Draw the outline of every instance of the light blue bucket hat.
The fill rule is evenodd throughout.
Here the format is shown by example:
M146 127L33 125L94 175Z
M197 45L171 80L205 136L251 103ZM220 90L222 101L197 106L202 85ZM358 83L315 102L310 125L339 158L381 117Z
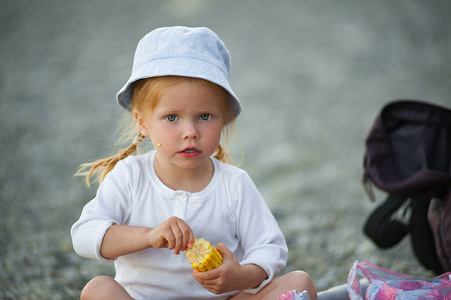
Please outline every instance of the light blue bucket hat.
M229 83L231 58L229 52L224 44L214 32L205 27L193 28L178 26L155 29L143 37L138 44L134 58L132 72L129 79L122 89L118 92L116 97L118 104L127 110L131 110L130 106L133 83L141 79L153 77L168 76L179 76L199 78L207 80L216 84L222 87L228 92L231 105L235 118L239 115L242 109L241 104L238 98L234 93Z

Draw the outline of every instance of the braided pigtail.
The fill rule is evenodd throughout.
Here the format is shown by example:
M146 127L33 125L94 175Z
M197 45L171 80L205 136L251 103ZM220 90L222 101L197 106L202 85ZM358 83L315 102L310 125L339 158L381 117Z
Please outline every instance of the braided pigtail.
M96 180L99 184L103 181L106 176L115 166L118 162L135 153L138 147L144 140L145 136L139 133L134 139L131 145L127 148L122 150L117 154L107 158L88 163L85 163L81 165L75 176L86 176L86 186L90 187L91 176L96 175L98 176Z
M213 156L214 157L220 161L225 163L232 164L231 158L230 157L227 152L221 144L219 144L217 149Z

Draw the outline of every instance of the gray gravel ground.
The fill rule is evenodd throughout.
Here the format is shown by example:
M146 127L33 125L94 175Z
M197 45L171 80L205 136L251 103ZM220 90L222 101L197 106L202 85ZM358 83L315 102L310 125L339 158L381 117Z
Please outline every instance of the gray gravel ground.
M408 237L392 249L381 251L362 234L362 224L375 205L368 202L360 183L365 137L378 111L388 101L399 98L421 99L447 106L451 106L451 26L449 1L334 0L238 1L201 0L133 1L101 0L93 1L27 0L2 0L0 12L0 153L0 299L75 299L86 282L97 274L114 274L112 266L81 258L73 252L69 231L85 203L93 197L96 189L87 189L72 175L80 163L112 153L112 133L121 110L115 103L115 94L129 76L132 58L138 40L147 32L157 27L172 25L206 26L216 31L229 47L233 61L231 82L244 107L236 132L234 156L251 175L277 218L289 244L290 254L286 270L303 269L311 275L320 290L345 282L354 260L367 261L398 272L425 277L434 277L419 264L412 252ZM239 154L240 147L244 152L243 159Z

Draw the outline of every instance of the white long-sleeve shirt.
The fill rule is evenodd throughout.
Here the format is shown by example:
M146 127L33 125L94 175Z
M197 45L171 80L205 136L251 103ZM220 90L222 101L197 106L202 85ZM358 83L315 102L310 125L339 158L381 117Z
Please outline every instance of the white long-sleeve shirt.
M214 246L222 242L230 249L241 264L257 264L269 275L258 287L246 292L255 293L265 286L285 266L288 252L285 240L276 221L247 173L239 168L220 162L213 158L214 174L210 183L203 191L196 193L172 190L163 184L156 175L153 166L155 151L139 156L131 156L119 162L107 176L99 188L96 197L85 206L79 220L72 226L71 233L75 250L80 256L97 259L103 262L115 262L116 280L136 299L224 299L238 292L216 295L203 288L192 276L192 266L187 262L183 251L179 256L166 248L160 249L150 248L139 252L119 257L113 261L100 256L100 249L103 238L107 229L114 224L134 225L154 228L173 215L184 220L191 228L196 238L205 238Z

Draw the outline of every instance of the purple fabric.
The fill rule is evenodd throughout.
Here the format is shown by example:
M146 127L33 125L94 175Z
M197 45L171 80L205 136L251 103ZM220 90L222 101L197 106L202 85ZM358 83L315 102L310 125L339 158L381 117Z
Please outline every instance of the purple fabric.
M369 285L364 299L371 300L375 299L394 300L432 299L451 299L451 273L445 273L437 277L431 282L424 280L417 280L402 274L396 273L382 268L369 263L362 262L362 263L355 262L348 276L348 284L347 289L351 300L363 300L358 276L363 274L369 281Z

